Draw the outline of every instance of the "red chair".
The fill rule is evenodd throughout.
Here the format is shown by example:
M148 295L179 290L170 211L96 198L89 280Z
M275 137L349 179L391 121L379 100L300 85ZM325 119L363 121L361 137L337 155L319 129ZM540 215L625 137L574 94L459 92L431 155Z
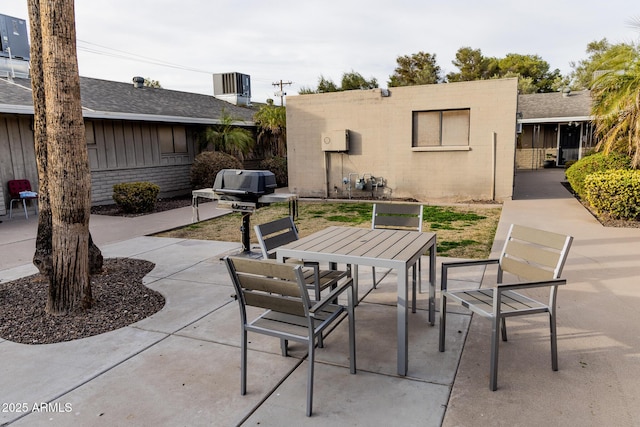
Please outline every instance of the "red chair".
M26 218L28 219L28 215L27 211L26 202L28 200L37 200L38 198L37 194L32 192L32 188L29 180L23 179L19 180L12 180L8 181L8 187L10 198L10 209L9 218L13 217L12 216L13 201L22 201L23 206ZM35 204L35 210L37 215L37 204ZM29 192L29 194L25 194L21 195L22 192Z

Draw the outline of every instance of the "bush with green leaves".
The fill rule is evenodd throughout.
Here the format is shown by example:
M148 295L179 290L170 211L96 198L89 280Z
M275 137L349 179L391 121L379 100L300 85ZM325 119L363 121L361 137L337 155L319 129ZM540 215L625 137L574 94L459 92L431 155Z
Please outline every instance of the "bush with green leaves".
M612 170L604 172L600 172L589 175L585 180L584 186L587 200L592 207L600 214L605 213L615 219L619 219L636 220L640 219L640 170Z
M571 186L580 198L586 198L584 186L586 177L591 174L598 172L604 172L610 170L619 170L617 169L628 170L631 166L631 158L624 154L612 152L607 155L600 152L582 158L567 169L565 173L568 181Z
M226 153L206 151L196 155L190 171L190 182L193 189L212 188L217 173L223 169L243 169L242 163L236 158Z
M260 161L259 168L263 170L268 170L274 173L278 187L286 187L288 184L288 177L287 160L285 157L276 156L269 158Z
M139 213L150 212L154 210L160 188L158 185L150 182L130 182L117 184L113 185L113 199L123 212L128 213Z

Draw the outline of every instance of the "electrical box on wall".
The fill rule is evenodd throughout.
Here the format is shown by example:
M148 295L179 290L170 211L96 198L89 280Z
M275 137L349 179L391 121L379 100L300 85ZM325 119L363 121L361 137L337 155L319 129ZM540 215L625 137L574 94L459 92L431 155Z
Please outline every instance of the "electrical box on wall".
M322 132L321 137L322 151L335 152L345 152L349 151L349 130L336 130L332 131Z

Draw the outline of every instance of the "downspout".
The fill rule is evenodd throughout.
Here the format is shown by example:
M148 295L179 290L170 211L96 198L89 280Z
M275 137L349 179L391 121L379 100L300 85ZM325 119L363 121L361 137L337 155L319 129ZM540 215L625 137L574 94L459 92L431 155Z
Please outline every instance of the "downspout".
M325 199L329 199L329 161L328 157L329 153L330 152L324 151L324 182L325 195Z
M491 200L495 202L496 184L496 171L497 139L497 133L492 131L492 157L491 162L492 166L491 193Z

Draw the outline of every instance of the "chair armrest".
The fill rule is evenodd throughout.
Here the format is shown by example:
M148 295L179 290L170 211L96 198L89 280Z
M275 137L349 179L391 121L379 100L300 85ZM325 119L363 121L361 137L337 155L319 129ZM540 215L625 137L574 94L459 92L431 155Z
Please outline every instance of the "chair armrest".
M352 288L353 284L353 278L349 278L340 285L334 289L327 295L322 299L315 304L309 309L309 313L312 314L322 309L328 305L333 304L335 299L347 289Z
M284 258L284 262L294 264L301 264L306 267L314 268L316 270L320 269L319 268L319 262L315 261L306 261L302 259L294 258Z
M448 272L448 268L463 267L467 267L481 265L488 265L499 264L500 260L498 259L484 259L482 260L473 260L459 261L443 262L441 268L441 290L445 292L447 288Z
M553 279L546 281L530 282L516 283L504 284L504 283L496 285L496 290L501 293L507 291L519 289L525 289L545 287L564 285L566 284L566 279Z
M442 262L442 268L466 267L468 266L496 264L501 260L498 259L485 259L481 260L472 260L460 261Z
M313 268L315 276L319 274L320 268L319 262L308 261L300 260L304 266L309 268Z

